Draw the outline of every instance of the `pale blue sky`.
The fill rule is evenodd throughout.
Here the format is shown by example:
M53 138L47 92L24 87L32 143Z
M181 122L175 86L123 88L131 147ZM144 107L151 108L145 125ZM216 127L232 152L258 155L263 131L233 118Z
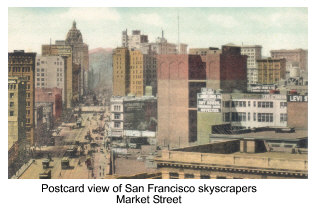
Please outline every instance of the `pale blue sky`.
M180 41L188 44L190 48L203 47L219 47L224 44L229 43L252 45L256 44L263 46L263 55L269 55L270 49L279 49L308 48L308 12L307 8L9 8L8 31L8 52L17 49L24 49L28 51L34 51L40 54L41 44L48 44L51 37L52 41L65 39L67 32L71 28L72 22L75 19L77 23L77 28L83 33L84 42L88 44L90 49L101 47L115 47L121 45L121 31L127 28L130 34L132 29L139 29L145 34L149 35L149 40L154 41L156 37L161 35L161 31L163 28L165 36L169 42L177 43L177 13L180 17Z

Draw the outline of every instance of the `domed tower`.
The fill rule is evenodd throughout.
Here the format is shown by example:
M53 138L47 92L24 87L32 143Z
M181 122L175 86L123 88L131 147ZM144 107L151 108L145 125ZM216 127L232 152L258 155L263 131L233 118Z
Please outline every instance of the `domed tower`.
M75 20L74 19L72 26L72 28L68 31L65 42L66 45L71 45L72 47L72 55L73 63L79 65L80 71L78 79L78 92L79 96L83 95L88 87L88 76L87 72L89 71L89 62L88 45L84 43L83 42L83 38L81 32L77 29Z
M67 34L66 39L66 44L71 44L69 45L78 44L82 44L83 42L81 31L76 28L76 23L74 19L72 27Z

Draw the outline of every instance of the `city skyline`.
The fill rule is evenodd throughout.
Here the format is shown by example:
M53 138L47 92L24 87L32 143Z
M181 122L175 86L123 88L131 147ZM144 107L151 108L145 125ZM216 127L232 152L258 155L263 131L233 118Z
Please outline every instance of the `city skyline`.
M85 43L89 44L89 50L100 47L107 48L113 48L121 46L121 32L127 28L130 35L132 30L137 29L149 36L149 40L153 41L160 36L162 31L169 42L177 43L177 13L180 18L180 42L188 44L189 48L216 47L229 43L234 43L238 45L263 45L263 56L269 56L269 51L273 49L292 49L301 48L308 49L308 27L307 8L186 8L9 8L8 31L8 51L19 49L36 52L40 55L41 44L50 44L50 38L53 44L57 40L62 40L66 38L66 33L74 20L76 20L78 29L83 33ZM196 20L200 20L198 25Z

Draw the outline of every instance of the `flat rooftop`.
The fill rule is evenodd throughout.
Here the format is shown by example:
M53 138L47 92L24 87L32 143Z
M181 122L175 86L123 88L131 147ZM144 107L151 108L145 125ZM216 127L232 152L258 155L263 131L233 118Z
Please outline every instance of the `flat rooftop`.
M85 157L77 158L70 158L70 168L68 169L61 169L61 163L62 157L58 158L52 158L53 161L50 161L50 166L51 174L51 179L84 179L91 178L91 171L87 169L87 168L84 162L85 162ZM19 178L20 179L39 179L39 174L43 172L44 170L42 166L42 161L48 158L43 158L41 159L36 159L34 163L32 163L29 167ZM78 160L81 160L81 165L78 165Z
M277 133L274 131L262 131L254 132L239 134L235 134L231 135L227 134L213 134L209 137L212 138L216 138L233 139L252 138L257 139L276 140L295 140L293 141L300 139L308 138L308 130L295 130L295 132L291 133Z

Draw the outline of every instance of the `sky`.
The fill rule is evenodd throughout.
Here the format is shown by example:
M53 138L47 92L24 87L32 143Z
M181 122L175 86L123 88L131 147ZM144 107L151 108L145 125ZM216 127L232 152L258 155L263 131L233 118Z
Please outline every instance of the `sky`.
M265 7L231 8L197 8L122 8L60 8L56 7L48 8L24 8L10 7L8 11L8 51L23 50L41 53L41 44L50 44L50 38L53 44L55 40L64 40L75 19L78 28L81 32L85 43L92 49L100 47L105 48L113 48L121 46L121 32L127 28L129 34L136 29L149 36L150 43L156 39L164 29L164 36L169 42L177 43L177 18L179 14L180 36L180 42L188 44L190 48L220 47L225 44L232 43L239 45L262 45L262 55L269 56L269 51L273 49L292 49L299 48L308 49L308 8L297 8L278 7L274 8Z

